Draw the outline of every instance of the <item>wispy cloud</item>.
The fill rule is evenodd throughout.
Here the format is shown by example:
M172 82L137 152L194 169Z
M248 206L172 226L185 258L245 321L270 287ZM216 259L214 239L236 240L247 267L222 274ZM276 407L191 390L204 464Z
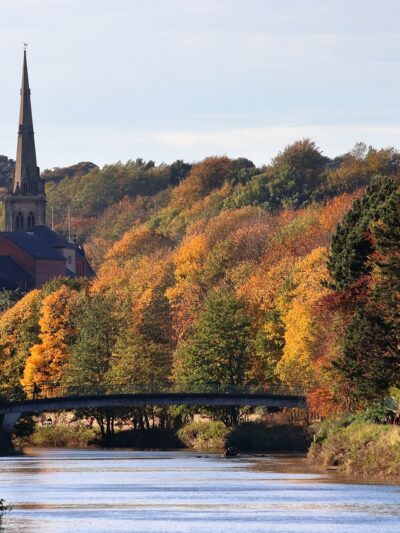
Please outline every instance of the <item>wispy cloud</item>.
M298 138L310 136L330 155L347 150L358 140L379 145L398 144L400 61L400 1L377 2L357 0L172 0L79 0L0 0L0 57L3 77L0 86L0 154L14 155L22 43L28 40L34 116L41 167L88 159L101 163L138 156L158 160L199 159L211 153L248 156L257 162L265 162L284 146Z
M44 147L52 153L52 160L58 165L71 164L79 160L90 160L100 165L119 160L125 161L139 157L158 161L171 162L177 159L184 159L190 161L198 161L210 155L227 155L231 157L247 157L259 165L268 163L281 150L287 145L301 138L308 137L315 141L325 154L331 157L348 152L356 142L362 141L377 147L395 146L400 136L400 127L368 126L362 124L342 125L318 124L306 126L286 126L247 128L231 128L205 131L187 130L161 130L155 131L130 127L68 126L63 133L65 137L61 138L58 129L49 127L42 129L38 144L39 160Z
M400 136L400 127L355 125L317 125L252 128L224 129L216 131L170 131L154 133L151 137L153 142L172 148L177 152L193 148L196 152L203 151L205 157L209 153L226 153L233 156L252 156L257 163L264 163L269 159L273 157L288 144L304 137L308 137L316 141L325 152L332 156L348 151L357 142L362 141L381 147L396 144Z

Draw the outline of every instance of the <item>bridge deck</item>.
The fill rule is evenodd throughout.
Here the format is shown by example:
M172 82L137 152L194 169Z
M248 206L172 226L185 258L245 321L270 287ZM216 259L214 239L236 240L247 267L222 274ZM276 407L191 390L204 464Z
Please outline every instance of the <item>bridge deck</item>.
M298 395L285 395L262 393L139 393L133 394L85 395L80 396L41 398L11 402L0 407L0 414L68 410L81 408L134 407L149 405L169 406L174 405L201 406L259 406L284 408L285 407L306 407L306 397Z

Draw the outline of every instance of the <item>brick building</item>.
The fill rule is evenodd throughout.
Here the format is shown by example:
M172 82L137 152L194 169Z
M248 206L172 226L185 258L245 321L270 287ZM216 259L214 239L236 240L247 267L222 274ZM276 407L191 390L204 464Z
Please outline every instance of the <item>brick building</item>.
M69 241L46 226L46 204L45 185L37 165L26 54L24 51L16 163L4 202L5 206L5 231L0 233L0 289L19 289L25 292L36 287L40 288L46 282L55 277L67 276L72 277L93 277L93 271L85 256L83 249L73 242Z

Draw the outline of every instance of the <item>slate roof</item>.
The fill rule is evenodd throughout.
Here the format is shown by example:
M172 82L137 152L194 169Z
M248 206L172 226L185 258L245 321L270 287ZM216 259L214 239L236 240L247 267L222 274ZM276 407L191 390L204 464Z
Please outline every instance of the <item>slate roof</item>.
M9 256L0 256L0 289L14 290L19 287L33 288L34 284L34 280L32 276L17 263Z
M43 242L42 238L37 235L34 232L31 231L27 232L1 232L0 235L1 235L16 245L24 250L30 255L36 259L41 259L60 260L65 261L64 257L61 253L51 246L47 245L47 243Z
M50 247L76 249L76 244L69 241L62 236L57 233L46 226L42 225L38 225L29 230L31 232L44 241L45 241Z

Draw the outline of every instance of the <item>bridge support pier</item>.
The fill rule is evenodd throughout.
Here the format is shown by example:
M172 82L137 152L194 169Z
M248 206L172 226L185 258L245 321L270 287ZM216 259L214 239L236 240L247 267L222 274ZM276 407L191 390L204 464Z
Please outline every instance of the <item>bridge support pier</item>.
M8 413L4 414L2 425L2 431L4 435L11 436L13 431L13 429L21 414L22 413L18 413L10 412L12 413Z

